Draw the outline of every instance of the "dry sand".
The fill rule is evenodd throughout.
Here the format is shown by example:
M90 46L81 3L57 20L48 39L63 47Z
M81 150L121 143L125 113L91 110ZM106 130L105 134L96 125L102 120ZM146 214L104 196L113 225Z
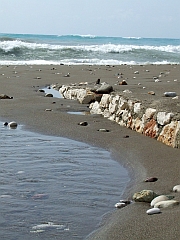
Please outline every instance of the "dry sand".
M180 104L178 100L165 99L162 94L166 91L176 91L180 97L180 66L176 65L122 66L60 66L0 66L0 94L6 94L13 97L13 99L0 100L0 117L1 121L15 121L25 126L26 129L45 134L65 137L81 141L104 148L111 152L114 159L118 161L128 169L131 180L124 192L123 197L131 199L134 192L140 191L144 189L150 189L159 194L175 195L175 199L180 200L180 194L171 192L174 185L180 184L180 150L168 147L161 143L130 130L122 127L98 115L82 115L68 114L67 111L88 111L88 106L78 104L77 101L58 98L49 98L43 96L45 95L37 90L53 83L65 84L85 81L94 82L99 78L103 81L112 84L115 89L119 91L126 89L132 90L132 96L141 100L149 106L159 106L161 109L178 112ZM146 214L146 210L150 208L148 203L133 203L122 209L112 209L113 211L103 223L101 227L90 236L91 239L113 240L117 239L128 240L154 239L158 240L165 239L179 239L180 233L179 221L180 217L180 206L169 209L163 210L162 213L150 216ZM152 176L158 177L158 181L153 183L144 182L145 178ZM115 84L124 79L128 82L128 86L120 86ZM161 72L161 82L155 83L153 77L158 76ZM82 121L87 121L89 125L85 127L77 125ZM101 128L105 128L110 130L110 132L97 132ZM155 95L148 94L149 91L154 91ZM70 72L70 77L63 76ZM123 138L126 134L130 138ZM139 74L134 74L135 71L139 71ZM52 109L52 111L44 111L47 109Z

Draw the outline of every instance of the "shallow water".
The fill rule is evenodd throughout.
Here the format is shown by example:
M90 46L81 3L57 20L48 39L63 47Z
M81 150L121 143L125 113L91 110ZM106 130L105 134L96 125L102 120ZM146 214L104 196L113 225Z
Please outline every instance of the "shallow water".
M110 211L114 210L114 205L119 199L129 179L126 170L120 166L117 162L112 160L109 152L99 148L93 147L83 143L59 137L47 136L25 131L19 125L17 129L10 129L4 126L0 122L0 132L1 136L0 145L0 233L0 239L17 240L32 240L37 239L50 240L59 239L64 240L83 239L97 227L102 218L102 215Z

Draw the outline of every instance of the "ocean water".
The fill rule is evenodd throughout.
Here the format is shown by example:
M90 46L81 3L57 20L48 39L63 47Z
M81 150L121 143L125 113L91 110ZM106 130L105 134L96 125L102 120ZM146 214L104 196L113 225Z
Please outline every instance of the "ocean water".
M1 134L0 146L0 240L64 240L83 239L94 230L95 230L102 219L103 214L115 210L114 204L119 201L129 179L127 171L116 162L111 159L110 153L102 149L79 142L59 137L48 136L26 131L20 126L16 129L11 129L5 126L0 121L0 136Z
M73 65L81 64L106 65L111 64L115 65L122 64L176 64L180 63L180 39L150 38L135 38L131 37L127 38L119 37L108 37L85 35L43 35L21 34L0 34L0 65L13 64L68 64Z

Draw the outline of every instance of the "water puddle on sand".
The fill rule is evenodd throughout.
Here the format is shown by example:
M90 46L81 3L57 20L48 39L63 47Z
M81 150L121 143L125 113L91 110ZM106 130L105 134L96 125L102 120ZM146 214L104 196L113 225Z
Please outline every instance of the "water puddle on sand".
M114 210L114 205L121 197L126 185L129 180L127 171L116 162L111 159L110 153L102 149L79 142L64 138L44 135L26 131L20 126L15 129L9 129L0 122L0 134L1 134L0 147L0 239L37 240L52 240L59 239L64 240L83 239L95 229L102 219L102 215L110 211Z
M41 89L44 90L46 94L52 94L54 98L63 98L60 92L59 91L49 87L46 87Z
M70 111L66 113L70 114L81 115L89 115L92 113L85 111Z

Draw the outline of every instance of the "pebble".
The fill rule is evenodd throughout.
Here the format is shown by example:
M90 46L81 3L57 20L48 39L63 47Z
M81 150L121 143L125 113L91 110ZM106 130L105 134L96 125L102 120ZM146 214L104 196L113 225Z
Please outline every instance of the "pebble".
M126 204L122 202L119 202L115 204L115 207L118 208L122 208L126 206Z
M109 130L107 129L100 129L97 131L104 132L109 132Z
M85 121L83 122L78 123L78 125L83 126L87 126L88 124L89 123Z
M8 123L8 126L11 128L17 128L17 124L18 125L16 122L12 121L13 122Z
M158 208L152 208L148 210L145 212L149 215L157 214L161 213L161 210Z
M153 91L149 91L148 94L153 95L155 95L155 92Z
M177 93L175 92L165 92L164 95L166 97L176 97L177 95Z
M154 182L158 180L159 179L155 177L152 177L148 178L144 181L147 182Z
M173 187L173 191L176 192L180 192L180 185L177 185Z

